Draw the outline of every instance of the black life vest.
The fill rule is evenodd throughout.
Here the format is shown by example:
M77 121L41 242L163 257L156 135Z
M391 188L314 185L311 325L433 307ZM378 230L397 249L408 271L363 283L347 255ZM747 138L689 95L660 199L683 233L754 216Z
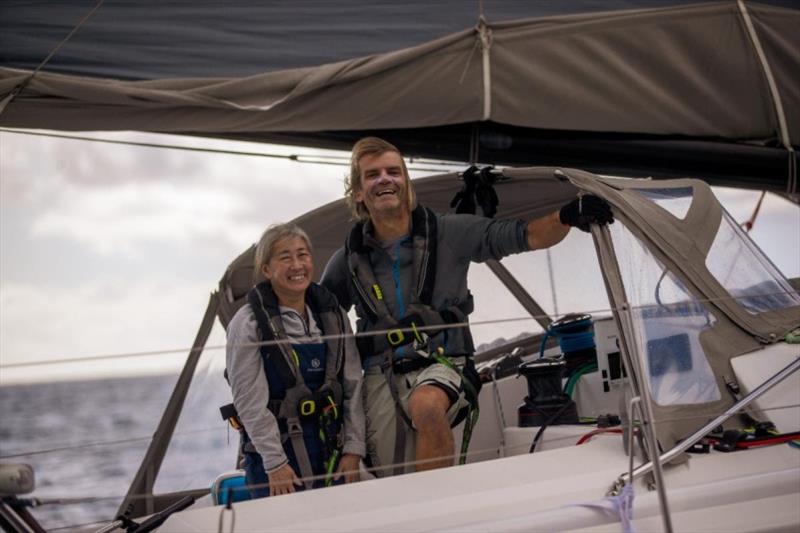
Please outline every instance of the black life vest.
M439 311L431 305L436 275L437 241L437 218L434 212L422 206L417 206L412 213L411 234L413 253L413 266L411 300L406 307L406 314L398 320L394 318L383 297L382 290L376 279L369 256L370 249L364 242L364 223L358 223L352 229L345 243L345 253L350 273L366 319L373 330L390 330L388 335L357 337L357 343L362 359L379 355L390 355L396 348L415 341L422 343L423 339L416 329L425 326L427 337L433 337L451 324L464 322L474 308L472 296L461 304ZM475 349L470 346L470 352Z
M268 368L277 373L284 390L271 391L268 407L280 424L282 442L291 441L303 478L314 476L303 438L302 420L319 417L323 409L332 406L336 416L341 420L343 394L341 379L343 370L345 342L343 338L345 327L336 298L319 284L311 283L306 292L306 302L314 314L324 336L327 349L324 381L320 387L312 391L305 382L295 353L283 327L277 299L269 282L264 281L249 291L247 298L256 319L261 340L268 343L258 347L264 362L265 375ZM341 448L341 435L327 437L337 438ZM309 489L312 482L306 481L306 485Z
M445 330L449 324L463 323L474 308L472 294L464 302L439 311L431 305L435 285L438 236L436 213L422 206L416 206L411 217L411 234L413 253L412 291L405 316L395 319L384 299L370 260L370 248L363 243L364 223L355 224L346 241L345 252L350 274L371 329L379 331L388 330L386 335L358 336L356 340L362 360L375 357L382 361L381 366L395 405L396 415L396 438L394 456L395 474L402 473L406 435L405 426L413 429L413 424L400 403L394 371L403 372L438 362L445 364L458 372L467 391L468 407L460 411L453 422L453 427L466 417L468 422L463 433L461 463L465 461L472 429L477 422L479 412L477 395L480 389L480 383L471 357L474 348L468 335L468 351L465 362L466 375L441 354L424 357L417 356L405 362L394 360L394 350L413 342L414 351L420 349L426 352L431 349L429 340Z

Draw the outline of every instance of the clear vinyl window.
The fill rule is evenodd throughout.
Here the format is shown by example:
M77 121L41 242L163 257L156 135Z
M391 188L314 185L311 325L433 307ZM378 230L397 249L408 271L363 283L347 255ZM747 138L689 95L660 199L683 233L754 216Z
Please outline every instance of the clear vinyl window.
M726 290L745 309L752 314L800 305L800 298L777 269L728 214L724 212L720 226L706 259L706 266L709 271Z
M700 341L701 334L712 327L716 321L715 317L703 303L694 298L684 285L655 258L630 231L621 224L617 223L610 226L611 233L625 289L631 308L636 343L644 365L653 399L658 405L697 404L719 400L721 396L716 380Z

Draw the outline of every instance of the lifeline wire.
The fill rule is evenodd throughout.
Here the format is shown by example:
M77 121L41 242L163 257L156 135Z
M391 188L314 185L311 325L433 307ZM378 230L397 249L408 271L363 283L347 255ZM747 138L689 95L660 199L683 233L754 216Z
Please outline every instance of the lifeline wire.
M218 350L225 349L227 345L213 345L209 346L111 354L33 361L28 361L20 363L0 364L0 369L15 368L44 365L81 362L109 359L177 354L209 350ZM744 299L742 296L687 300L660 305L655 304L636 306L628 306L624 309L614 308L608 308L589 310L582 310L578 313L595 314L607 312L655 309L683 304L708 303L730 300ZM468 328L478 326L518 322L534 320L538 318L551 318L547 315L527 315L529 316L447 324L448 329ZM395 331L414 333L414 328L395 328L383 330L345 334L325 335L319 336L319 340L326 340L351 337L355 338L382 335ZM271 345L276 345L286 341L275 340L247 343L241 343L231 346L244 347L256 347ZM793 290L768 293L747 295L747 297L764 296L774 296L788 294L796 294ZM423 332L439 329L439 326L417 326L415 330Z
M196 147L167 144L117 140L83 136L40 132L4 128L0 128L2 132L64 139L86 141L110 144L140 147L170 149L204 153L283 159L301 163L341 166L350 166L349 157L344 156L321 154L280 154L261 152L255 152ZM443 169L420 167L409 165L409 170L428 172L441 172ZM425 164L442 165L451 165L456 164L444 162L440 163L432 160L426 160Z
M111 446L127 444L133 444L141 442L148 442L152 440L152 436L145 436L141 437L133 437L126 439L110 441L105 441L82 443L66 446L62 446L46 449L0 456L0 460L38 455L58 452L63 451L71 451L86 448L100 446ZM214 431L219 431L218 427L194 429L172 433L176 437L209 432Z

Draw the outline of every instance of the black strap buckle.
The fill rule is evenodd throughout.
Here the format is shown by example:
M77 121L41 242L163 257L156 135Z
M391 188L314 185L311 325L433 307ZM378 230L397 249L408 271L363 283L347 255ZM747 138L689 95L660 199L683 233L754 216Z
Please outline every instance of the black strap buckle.
M223 420L227 421L235 430L243 430L244 426L238 416L238 413L233 402L220 407L219 409Z
M429 358L421 357L422 356L409 359L393 360L392 363L393 372L398 375L400 375L415 371L432 365L435 361Z

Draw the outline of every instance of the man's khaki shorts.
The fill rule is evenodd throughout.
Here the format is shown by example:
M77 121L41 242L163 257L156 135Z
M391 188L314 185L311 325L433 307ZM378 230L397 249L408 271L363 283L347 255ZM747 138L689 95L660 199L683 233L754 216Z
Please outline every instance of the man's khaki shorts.
M364 403L366 414L366 429L367 453L377 478L393 475L395 469L390 466L395 464L396 416L395 403L385 377L378 365L366 369L364 380ZM408 414L408 400L416 387L434 384L447 389L449 398L456 398L447 413L448 420L452 424L460 410L468 406L460 376L458 372L442 364L434 364L424 368L394 377L402 409ZM416 432L403 422L405 433L404 473L414 472L415 447Z

